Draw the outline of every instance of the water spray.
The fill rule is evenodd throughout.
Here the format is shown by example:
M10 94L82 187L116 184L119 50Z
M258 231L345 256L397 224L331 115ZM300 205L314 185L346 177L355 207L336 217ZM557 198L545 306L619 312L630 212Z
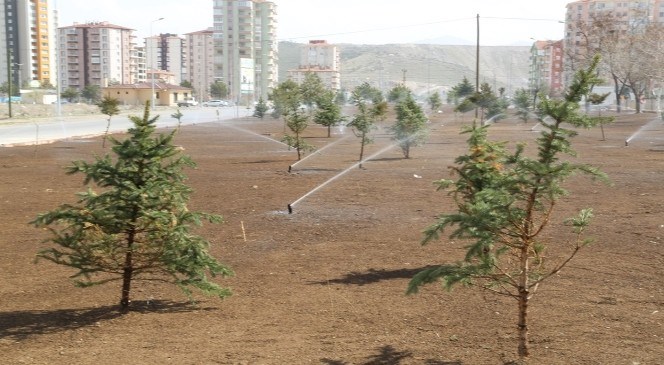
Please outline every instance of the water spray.
M346 139L350 137L351 136L346 136L326 145L323 147L314 151L310 154L301 159L289 166L288 171L290 173L292 169L292 168L313 156L319 154L324 150L337 144Z
M352 165L311 190L287 206L289 214L292 214L294 206L314 193L345 174L356 168L363 163L368 161L389 150L397 146L401 141L399 141L386 147L366 158Z

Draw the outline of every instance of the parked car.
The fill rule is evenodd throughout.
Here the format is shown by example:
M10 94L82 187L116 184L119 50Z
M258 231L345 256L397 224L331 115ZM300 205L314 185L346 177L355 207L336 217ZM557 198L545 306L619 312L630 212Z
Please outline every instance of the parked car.
M185 107L194 106L198 105L198 102L194 99L196 98L186 98L188 99L181 100L177 102L177 106L180 107Z
M227 106L227 104L225 101L221 100L210 100L203 103L203 106L210 107L216 107Z

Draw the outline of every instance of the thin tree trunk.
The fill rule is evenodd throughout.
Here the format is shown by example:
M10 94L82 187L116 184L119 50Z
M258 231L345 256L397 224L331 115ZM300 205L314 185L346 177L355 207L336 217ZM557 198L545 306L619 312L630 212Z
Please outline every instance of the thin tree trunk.
M105 148L105 144L107 137L108 133L110 129L111 118L109 118L107 122L107 125L106 130L104 135L102 144L102 148Z
M120 300L120 311L123 313L127 313L129 310L129 292L131 289L131 279L134 269L132 262L133 257L132 256L131 246L130 246L125 257L125 262L124 269L122 273L122 297Z
M120 304L121 306L121 313L126 313L129 311L131 283L133 271L133 257L132 253L133 245L133 233L131 233L129 237L128 248L125 259L125 262L123 272L123 280L121 298Z
M527 317L529 296L528 281L529 268L528 251L529 245L524 244L520 254L520 267L521 271L519 280L518 295L519 312L518 317L518 353L520 360L524 360L529 356L528 335L528 330Z
M361 140L361 147L359 159L359 164L358 168L362 168L362 163L364 151L365 143L365 135L363 132Z
M331 127L329 124L327 127L327 138L330 138L331 136Z

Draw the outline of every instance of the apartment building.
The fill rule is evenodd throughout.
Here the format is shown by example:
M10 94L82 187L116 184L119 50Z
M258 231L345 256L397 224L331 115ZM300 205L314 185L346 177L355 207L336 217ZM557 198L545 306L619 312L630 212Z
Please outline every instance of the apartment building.
M187 76L198 97L199 101L206 101L210 99L210 85L215 82L214 71L214 51L213 28L208 29L185 34L187 47L186 56L188 61L187 66Z
M228 87L231 99L238 103L247 105L261 97L266 99L271 89L278 84L278 44L276 34L277 21L276 16L276 6L273 2L262 0L214 0L213 4L214 18L214 27L213 31L214 47L215 79L225 83Z
M326 87L336 91L341 90L340 57L337 46L328 43L324 40L311 40L308 44L301 47L300 64L298 69L288 71L289 78L298 83L303 81L307 73L313 73L319 76L321 80Z
M159 70L171 72L175 77L175 83L180 84L183 80L187 80L186 40L174 34L167 33L155 36L151 36L145 39L146 57L147 68L150 70Z
M106 86L110 84L124 84L136 82L138 80L132 80L132 75L136 75L136 63L132 61L132 53L135 47L135 37L132 29L104 22L93 22L62 27L58 29L59 55L59 77L61 89L70 88L81 90L87 85Z
M563 89L563 40L554 41L546 40L544 41L538 41L534 42L531 48L529 76L529 89L538 92L544 92L551 96L561 96Z
M0 9L4 10L0 18L0 37L3 47L0 47L0 55L4 64L0 68L0 82L6 82L8 77L7 52L10 52L10 74L13 82L18 85L51 83L55 83L55 61L52 57L55 47L53 36L55 14L50 11L50 0L0 0Z
M613 21L618 23L623 31L637 32L645 28L648 24L653 23L664 24L664 0L581 0L568 3L566 9L564 47L565 51L565 61L564 83L568 85L576 68L583 66L583 62L578 61L589 58L588 52L599 44L588 44L587 31L595 21L609 15Z

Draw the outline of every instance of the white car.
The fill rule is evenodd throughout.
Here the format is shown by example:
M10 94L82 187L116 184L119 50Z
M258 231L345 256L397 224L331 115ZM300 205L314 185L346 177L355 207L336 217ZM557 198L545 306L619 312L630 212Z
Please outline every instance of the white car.
M221 100L210 100L203 103L203 106L210 107L215 107L226 106L227 104L227 103Z

